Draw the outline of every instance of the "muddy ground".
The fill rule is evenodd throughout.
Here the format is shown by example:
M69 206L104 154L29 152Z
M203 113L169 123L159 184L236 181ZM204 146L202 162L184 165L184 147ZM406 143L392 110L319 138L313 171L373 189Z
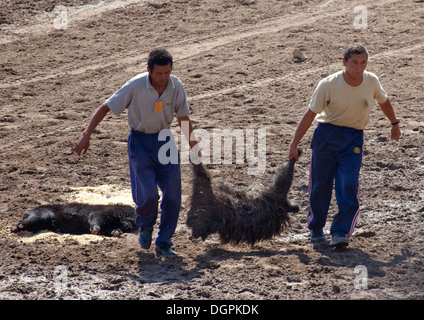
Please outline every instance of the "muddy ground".
M209 300L362 299L423 299L424 137L423 95L424 71L424 5L422 1L372 0L353 1L341 0L176 0L121 1L73 0L53 1L7 0L0 3L0 219L0 298L33 300L68 299L166 300L177 299ZM342 68L341 55L347 44L357 41L365 44L371 53L368 70L378 74L401 120L402 139L398 142L390 141L390 124L376 104L365 134L364 158L360 181L361 214L348 248L336 251L326 244L310 245L306 225L311 128L301 143L304 154L295 167L295 179L288 197L300 205L300 212L291 215L292 226L279 237L253 245L222 245L215 235L204 241L193 239L185 221L192 190L190 165L182 164L183 207L174 240L178 258L164 259L156 256L153 248L146 251L139 247L136 234L126 234L117 239L91 235L77 236L44 232L39 234L11 234L10 230L25 210L41 204L76 201L114 203L131 202L126 147L128 129L125 115L107 117L92 136L90 152L81 158L72 153L73 147L97 107L131 77L145 70L147 53L154 47L167 47L175 57L174 74L184 82L195 127L211 132L215 129L266 130L266 171L260 175L247 174L255 163L209 164L208 168L214 181L227 183L248 191L259 190L270 182L277 167L287 160L289 144L297 124L307 107L315 86L321 78ZM293 61L292 53L298 47L308 59L303 62ZM326 233L337 206L333 202ZM62 19L59 5L66 9L67 19Z

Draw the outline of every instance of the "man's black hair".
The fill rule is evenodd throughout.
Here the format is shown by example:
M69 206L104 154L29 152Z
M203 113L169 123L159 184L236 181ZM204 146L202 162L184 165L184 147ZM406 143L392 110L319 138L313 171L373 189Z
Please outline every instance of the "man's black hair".
M171 54L165 49L156 49L151 52L150 53L148 57L148 63L147 63L150 70L153 71L154 65L164 66L170 64L170 65L172 69L173 63L173 59Z
M358 43L354 43L354 44L349 45L346 49L344 53L344 58L347 62L351 56L351 55L356 54L360 54L365 53L366 55L367 61L368 59L368 51L363 45Z

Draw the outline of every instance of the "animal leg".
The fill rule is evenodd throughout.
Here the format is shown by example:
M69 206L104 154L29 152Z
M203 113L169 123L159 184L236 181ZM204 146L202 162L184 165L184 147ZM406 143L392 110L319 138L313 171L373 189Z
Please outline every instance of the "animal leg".
M120 237L120 236L122 233L123 232L119 229L116 229L112 231L111 234L113 237Z
M21 223L20 223L17 225L12 227L11 230L12 233L16 233L21 231L24 230L24 225Z
M100 227L98 226L94 226L90 228L91 233L97 235L99 235L101 230L100 231Z

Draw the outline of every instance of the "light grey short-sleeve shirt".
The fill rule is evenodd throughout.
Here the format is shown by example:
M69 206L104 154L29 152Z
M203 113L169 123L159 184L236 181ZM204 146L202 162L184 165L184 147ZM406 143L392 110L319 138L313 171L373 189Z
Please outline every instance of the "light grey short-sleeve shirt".
M134 77L126 83L105 102L108 107L114 114L119 115L126 109L128 109L127 117L129 126L134 130L146 133L157 133L164 129L168 129L175 116L186 116L190 113L184 88L181 81L175 76L171 75L169 79L167 87L160 97L151 84L149 78L149 73L145 72Z

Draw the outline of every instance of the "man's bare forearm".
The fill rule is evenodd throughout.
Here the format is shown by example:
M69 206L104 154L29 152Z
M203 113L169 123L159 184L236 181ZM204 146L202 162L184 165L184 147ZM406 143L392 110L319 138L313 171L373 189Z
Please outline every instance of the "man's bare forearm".
M109 107L105 104L104 104L98 108L92 117L89 124L84 132L80 138L75 144L74 151L80 156L82 152L84 155L87 151L89 147L90 143L90 137L92 133L100 122L101 122L109 111Z
M105 103L98 108L92 117L89 124L84 132L84 134L88 134L91 135L91 134L95 129L97 126L104 118L109 111L110 110L108 106Z
M316 114L309 109L308 109L299 123L296 130L291 143L290 148L290 153L289 158L293 157L297 158L297 147L300 141L306 133L310 127L312 123L315 118Z

